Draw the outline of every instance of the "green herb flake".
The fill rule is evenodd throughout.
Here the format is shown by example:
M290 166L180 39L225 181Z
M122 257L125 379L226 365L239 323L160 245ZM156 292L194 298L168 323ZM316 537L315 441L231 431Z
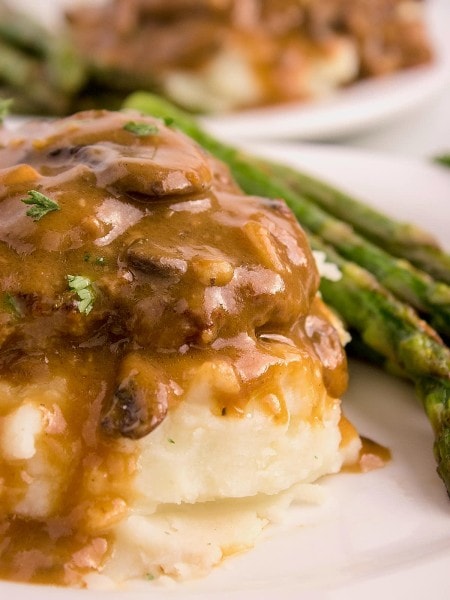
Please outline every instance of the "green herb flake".
M155 576L151 573L146 573L146 579L149 581L153 581L155 578Z
M160 131L156 125L147 123L139 123L134 121L130 121L124 125L123 129L139 137L143 137L156 134Z
M87 277L68 275L67 278L69 288L76 293L78 298L77 305L79 312L87 315L91 312L95 298L95 294L91 282Z
M31 205L31 208L27 210L26 215L31 217L35 221L39 221L44 216L50 212L60 210L58 203L52 200L43 194L35 190L30 190L28 193L28 198L22 199L22 202L28 205Z
M172 438L168 438L168 442L172 444L175 444L175 442Z
M20 306L16 297L10 293L5 293L3 296L3 303L7 311L14 314L15 316L20 317L23 315Z
M164 117L163 121L166 126L169 127L174 123L174 119L171 117Z

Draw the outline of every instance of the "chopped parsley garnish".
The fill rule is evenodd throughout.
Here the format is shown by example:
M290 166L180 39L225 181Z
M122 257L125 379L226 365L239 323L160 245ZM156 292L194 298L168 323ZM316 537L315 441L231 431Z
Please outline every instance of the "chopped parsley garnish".
M175 442L172 438L168 438L168 442L172 444L175 444Z
M123 129L139 137L145 137L145 136L157 134L160 131L156 125L147 123L142 123L131 121L124 125Z
M22 316L22 311L20 306L16 297L10 293L6 292L3 296L3 303L7 311L14 314L15 316L20 317Z
M174 119L171 117L164 117L163 121L166 126L169 127L174 123Z
M0 99L0 125L4 120L6 116L8 116L11 104L13 103L12 99Z
M28 198L22 199L22 202L28 205L31 205L31 208L27 210L26 215L31 217L35 221L39 221L44 216L50 212L60 210L58 203L52 200L43 194L35 190L30 190L28 193Z
M88 315L91 311L93 307L93 303L95 298L95 294L91 282L87 277L79 276L67 275L68 284L70 289L76 293L78 298L77 305L79 312Z

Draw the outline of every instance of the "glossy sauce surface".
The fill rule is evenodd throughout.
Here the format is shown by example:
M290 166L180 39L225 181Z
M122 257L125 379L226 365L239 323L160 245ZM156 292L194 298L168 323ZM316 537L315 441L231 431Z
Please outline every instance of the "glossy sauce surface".
M136 441L150 434L180 402L193 374L206 363L226 364L233 375L233 384L224 387L214 399L213 413L229 420L244 415L247 401L257 390L276 391L274 376L286 359L286 348L294 348L311 370L319 370L330 398L339 398L347 384L346 362L340 341L317 294L319 277L304 234L287 207L279 200L244 196L231 179L226 168L185 137L156 120L131 113L92 111L54 122L30 124L18 131L0 134L0 385L0 419L4 420L23 402L34 402L46 420L46 437L38 443L49 464L60 474L49 507L33 519L22 517L17 507L34 477L25 461L0 458L0 575L12 579L76 584L78 575L106 559L113 543L112 529L133 501L130 483L137 469ZM36 190L59 205L35 221L28 213L29 190ZM80 293L70 284L74 277L83 278L89 301L83 305ZM272 406L264 405L270 419L280 417Z

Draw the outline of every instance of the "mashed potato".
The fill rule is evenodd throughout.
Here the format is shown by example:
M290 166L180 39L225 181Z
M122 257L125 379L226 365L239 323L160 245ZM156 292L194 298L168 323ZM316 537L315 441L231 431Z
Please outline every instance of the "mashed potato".
M342 437L340 397L347 385L346 361L336 320L318 297L319 272L303 232L281 200L244 196L225 169L191 141L158 121L135 113L91 111L59 121L29 125L21 132L3 131L0 152L0 266L0 488L0 575L10 579L90 587L121 585L132 579L165 575L182 579L206 574L226 556L251 547L265 526L296 498L311 494L310 484L327 474L338 472L345 461L355 460L361 443L356 433Z

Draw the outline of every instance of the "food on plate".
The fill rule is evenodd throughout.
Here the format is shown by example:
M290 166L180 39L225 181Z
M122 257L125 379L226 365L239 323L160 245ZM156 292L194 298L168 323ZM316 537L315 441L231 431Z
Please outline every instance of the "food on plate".
M432 50L427 35L422 2L417 0L248 0L110 0L95 6L82 6L68 11L69 32L99 82L107 87L132 91L139 88L156 90L187 109L205 112L225 112L249 107L317 98L359 79L387 74L432 61Z
M31 122L14 131L5 127L0 134L0 576L10 579L96 587L162 575L183 578L205 574L226 556L252 546L265 525L295 498L315 493L310 484L359 457L360 438L341 416L340 399L348 383L342 326L318 296L319 276L306 236L282 200L245 195L230 176L229 169L186 136L167 127L162 120L132 112L84 111L61 120Z
M358 356L365 355L388 370L407 378L413 383L435 432L435 454L439 473L450 494L450 349L439 335L422 316L438 327L445 340L449 340L448 318L450 307L449 287L444 283L433 279L430 274L416 269L403 258L405 251L422 259L422 267L438 269L443 281L448 281L450 275L448 266L450 257L433 239L414 227L395 222L387 216L369 210L370 218L374 218L394 235L399 243L396 250L403 248L399 258L354 233L351 225L326 212L333 199L351 204L353 213L349 221L367 233L367 228L356 222L365 214L363 204L328 185L314 180L291 168L249 155L238 149L226 145L203 131L192 117L160 98L151 94L139 93L130 97L124 105L145 113L167 119L227 163L235 179L248 194L264 193L284 199L307 230L310 245L340 271L340 277L322 277L320 290L325 300L350 328L352 336L358 343ZM421 316L411 307L412 302L416 304ZM382 248L388 245L382 240Z

